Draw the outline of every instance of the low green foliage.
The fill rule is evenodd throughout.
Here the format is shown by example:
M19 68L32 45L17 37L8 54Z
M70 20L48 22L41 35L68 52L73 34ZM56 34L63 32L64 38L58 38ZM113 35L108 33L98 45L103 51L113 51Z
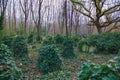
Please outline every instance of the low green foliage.
M81 40L81 37L76 35L77 36L71 36L71 38L73 41L74 46L76 47L78 42Z
M102 51L102 52L106 52L107 53L117 54L120 48L120 45L119 45L120 44L120 33L119 32L114 32L114 33L103 33L103 34L97 36L96 43L94 42L93 43L95 43L96 47L97 48L98 52L101 52ZM91 40L92 41L94 38ZM89 41L90 41L90 40ZM90 43L90 42L89 43Z
M31 32L28 37L27 43L28 42L30 44L34 42L34 32Z
M1 13L0 18L0 31L3 30L3 25L4 19L4 15L5 14Z
M83 47L83 46L88 44L87 43L85 40L81 40L80 42L79 40L78 47L78 48L80 52L84 52Z
M115 60L111 60L107 63L99 64L92 63L89 61L86 62L80 66L80 70L78 74L78 80L119 80L120 78L120 66L118 61L120 61L120 58L116 57L118 58L113 59Z
M72 73L69 71L60 71L58 72L59 71L51 73L50 73L46 75L41 76L38 80L72 80Z
M62 56L65 58L71 58L75 57L74 49L73 42L71 39L67 39L67 37L64 41L63 45L63 49Z
M13 49L14 55L16 59L28 59L28 52L27 43L24 37L25 36L18 36L14 39L13 44Z
M46 36L44 40L43 38L43 43L41 44L45 45L49 45L54 44L54 40L52 36Z
M57 53L54 48L54 46L50 45L46 46L45 46L40 49L37 61L38 61L38 65L37 63L39 71L43 72L44 73L55 72L53 71L61 70L61 61L58 55L57 54Z
M0 47L0 80L16 80L20 79L22 74L21 70L17 67L12 59L13 53L9 50L7 46L3 44L1 44Z
M58 34L54 37L54 40L57 45L58 44L63 44L64 40L64 36L62 36Z
M12 49L13 45L12 47L13 43L13 38L10 36L5 36L4 38L3 36L2 42L6 45L11 49Z
M120 42L120 33L118 32L114 32L112 33L103 33L99 35L94 35L90 36L87 38L79 42L79 43L78 47L81 52L82 47L85 45L89 46L90 48L91 46L96 48L97 52L108 53L117 54L120 48L120 44L119 46Z
M0 63L4 63L4 61L10 59L11 56L12 58L13 54L10 50L9 50L7 46L3 44L1 44L0 47L0 61L1 59Z
M3 24L4 20L4 16L3 15L5 14L1 13L0 18L0 44L2 41L3 34L2 30L4 29Z

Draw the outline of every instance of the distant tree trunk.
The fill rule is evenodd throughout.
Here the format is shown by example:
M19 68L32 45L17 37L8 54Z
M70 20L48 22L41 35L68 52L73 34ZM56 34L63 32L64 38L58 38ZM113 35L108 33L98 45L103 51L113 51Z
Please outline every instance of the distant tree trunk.
M37 33L39 38L40 38L41 32L42 31L41 28L41 12L42 4L43 0L39 0L39 5L38 16L39 16L38 20L37 24L38 22L37 27Z
M72 35L72 31L73 23L73 16L74 10L72 5L71 15L70 24L70 37Z
M20 0L19 0L20 4L21 7L24 14L24 32L27 33L27 22L29 15L29 11L30 5L28 0L24 0L24 2L23 2Z
M67 0L65 0L64 4L64 8L65 12L64 10L65 14L65 21L66 33L67 38L69 35L68 30L68 26L67 21L68 23L67 11Z
M16 19L16 5L14 0L13 1L13 12L14 22L14 26L15 34L17 34L17 28L16 25L17 27L16 22L17 24Z
M31 9L32 15L35 25L35 26L37 30L37 35L39 39L41 35L41 30L42 32L41 27L41 14L42 4L43 0L39 0L38 3L38 8L36 8L37 10L38 15L38 19L35 19L35 15L36 15L33 9L33 1L35 0L31 0ZM36 4L35 5L36 7Z

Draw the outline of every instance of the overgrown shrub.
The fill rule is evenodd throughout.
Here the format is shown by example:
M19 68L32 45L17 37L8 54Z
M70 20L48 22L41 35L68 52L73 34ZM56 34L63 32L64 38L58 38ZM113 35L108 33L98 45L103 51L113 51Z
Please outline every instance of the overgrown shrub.
M74 49L73 42L71 39L67 38L64 40L63 47L63 51L62 56L65 58L71 58L75 57Z
M99 35L94 35L90 36L83 41L84 43L81 42L80 45L81 46L77 48L80 48L81 47L87 43L87 44L90 48L92 46L96 48L97 52L108 53L117 54L120 48L120 44L119 46L120 42L120 33L118 32L114 32L112 33L103 33Z
M0 43L2 43L3 32L2 32L4 28L3 24L4 20L4 15L5 14L1 13L0 18Z
M10 59L13 55L13 53L8 49L7 45L1 44L0 45L0 63L4 63L5 61Z
M120 78L120 68L118 64L119 63L114 60L109 61L108 63L98 64L93 63L89 62L89 61L84 63L84 64L80 66L80 70L78 74L78 80L119 80ZM117 59L118 61L118 58Z
M37 35L36 37L36 41L39 43L41 43L42 39L42 37Z
M105 33L101 34L96 44L98 51L104 51L108 53L117 54L120 48L120 44L119 46L120 42L120 33L116 32L114 33Z
M88 45L86 41L84 40L80 40L78 44L78 48L80 52L84 52L84 49L83 49L85 45L87 46Z
M28 37L27 40L28 43L30 44L34 44L36 42L40 43L42 41L42 37L40 36L38 36L36 32L31 32Z
M22 74L21 70L17 67L12 59L13 53L9 50L7 46L3 44L1 44L0 47L0 80L19 80L21 78Z
M73 75L71 71L58 71L44 75L37 79L40 80L72 80L73 78L73 76L71 75Z
M31 32L28 37L27 43L28 42L30 44L34 42L34 34L35 33Z
M54 44L54 40L52 36L46 36L44 40L43 38L43 45L49 45Z
M76 47L78 42L81 40L81 37L76 35L77 36L72 36L71 38L73 41L74 46Z
M13 49L14 55L16 59L28 59L28 52L27 43L24 37L25 36L18 36L14 39L13 44Z
M1 13L0 18L0 31L3 30L3 25L4 19L4 15L5 14Z
M61 61L58 55L57 54L57 53L54 48L54 46L50 45L46 45L48 46L45 46L40 49L38 59L37 58L38 63L38 67L39 71L43 72L44 73L55 72L53 71L61 70Z
M63 44L64 40L64 37L61 35L57 34L54 38L55 43L58 44Z
M6 45L12 50L13 38L10 36L5 36L4 38L3 36L2 42Z

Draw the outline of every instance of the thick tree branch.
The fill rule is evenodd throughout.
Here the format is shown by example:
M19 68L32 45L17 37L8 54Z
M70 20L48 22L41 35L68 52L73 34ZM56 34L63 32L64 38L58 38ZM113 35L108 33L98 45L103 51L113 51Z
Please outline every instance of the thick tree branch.
M74 8L75 10L79 12L85 16L89 17L93 22L94 20L94 19L91 15L91 11L85 7L82 3L74 0L70 0L73 2ZM78 9L76 5L75 7L75 4L79 5L86 11L88 12L86 14L85 12L81 10L81 8Z
M113 5L115 6L111 7L108 9L102 12L101 16L111 14L115 12L116 12L120 11L120 3L117 5Z

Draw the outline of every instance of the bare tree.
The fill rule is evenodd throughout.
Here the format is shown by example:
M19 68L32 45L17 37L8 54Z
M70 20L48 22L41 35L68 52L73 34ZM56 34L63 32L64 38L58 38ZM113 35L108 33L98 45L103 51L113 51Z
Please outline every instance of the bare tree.
M119 22L120 22L120 17L116 17L112 18L111 16L112 14L120 11L120 1L116 0L119 2L115 3L117 4L111 3L115 5L110 5L110 7L106 9L104 7L107 3L108 2L110 1L108 0L88 0L90 1L81 0L77 1L79 0L71 0L72 4L73 3L75 10L79 12L85 16L89 18L90 18L90 24L95 25L99 34L100 33L102 32L102 28L107 27L108 27L113 24L115 24ZM87 8L89 7L85 6L85 3L92 3L92 6L95 8L92 10L95 10L95 13L91 13L93 12Z
M68 37L69 36L68 27L68 22L67 9L67 5L68 1L66 0L64 2L64 17L66 30L66 36Z
M14 26L15 34L17 31L17 27L16 14L16 4L15 0L13 0L13 16L14 22Z
M29 16L30 8L29 0L23 0L25 1L19 0L20 5L24 14L24 29L26 33L27 29L27 21Z
M1 13L5 14L5 11L7 7L8 1L9 0L0 0L0 9Z
M36 13L35 15L36 12L34 12L33 7L33 0L31 0L31 9L32 15L35 25L37 29L37 34L40 39L41 33L41 12L43 0L39 0L37 1L38 3L38 8L35 9L37 9L37 14L38 18L36 19L35 17Z

